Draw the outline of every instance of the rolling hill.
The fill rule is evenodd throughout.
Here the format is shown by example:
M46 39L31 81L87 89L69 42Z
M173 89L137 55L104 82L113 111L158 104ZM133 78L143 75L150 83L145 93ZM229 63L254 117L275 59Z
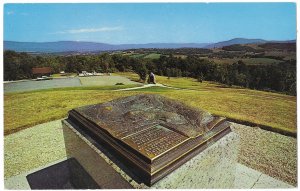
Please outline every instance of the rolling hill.
M158 43L136 44L122 44L116 45L103 43L89 42L68 41L48 42L24 42L8 41L4 41L4 50L13 50L19 52L41 52L45 53L66 52L93 52L100 51L123 50L129 49L150 48L180 48L184 47L201 48L208 45L208 43Z
M238 38L229 40L216 43L157 43L135 44L112 44L93 42L71 41L44 42L24 42L8 41L4 41L4 50L13 50L19 52L29 52L48 53L71 52L99 52L103 51L124 50L128 49L151 48L159 48L163 49L166 48L170 49L183 48L218 48L235 44L260 44L269 42L286 43L295 42L295 40L287 41L268 41L261 39L254 39Z

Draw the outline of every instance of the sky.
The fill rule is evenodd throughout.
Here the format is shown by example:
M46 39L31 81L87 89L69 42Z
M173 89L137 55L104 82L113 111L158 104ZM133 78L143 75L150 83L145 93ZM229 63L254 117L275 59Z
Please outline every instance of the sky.
M100 42L114 44L159 43L209 43L227 40L234 38L258 38L268 40L289 40L296 39L296 3L147 3L107 3L85 4L4 4L4 40L27 42L77 41Z

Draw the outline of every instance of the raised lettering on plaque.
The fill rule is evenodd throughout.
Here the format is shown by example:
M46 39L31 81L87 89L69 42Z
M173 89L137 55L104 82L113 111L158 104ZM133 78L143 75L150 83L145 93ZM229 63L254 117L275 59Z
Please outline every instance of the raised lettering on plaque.
M91 105L74 109L69 112L69 120L83 129L87 129L97 136L99 140L106 142L109 146L108 150L112 149L125 159L124 164L132 166L133 173L148 185L151 185L174 170L207 147L207 142L212 143L231 131L228 124L223 117L215 117L205 111L189 107L182 103L157 95L145 95L143 94L119 99L109 102L101 104Z

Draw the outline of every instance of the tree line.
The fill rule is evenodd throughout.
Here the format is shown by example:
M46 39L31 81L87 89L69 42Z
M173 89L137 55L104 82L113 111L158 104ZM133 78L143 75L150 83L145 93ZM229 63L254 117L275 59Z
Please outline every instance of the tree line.
M136 53L142 53L140 54L147 53L151 53L168 54L166 55L173 54L192 55L205 55L213 53L214 52L210 49L202 48L178 48L174 49L168 48L143 48L139 49L131 49L127 50L128 52L133 51Z
M268 65L247 65L241 61L231 64L217 64L206 59L202 59L196 56L190 55L185 58L179 58L175 57L171 54L167 56L162 55L159 59L149 59L135 58L118 54L112 54L104 53L96 55L83 55L55 56L51 55L43 56L30 55L26 53L19 53L12 51L4 51L4 81L13 80L28 79L33 77L31 71L32 67L52 67L54 74L63 71L70 73L80 73L83 71L107 73L108 72L117 72L132 71L138 74L141 80L145 81L149 72L164 76L173 77L191 77L197 79L200 83L204 80L217 82L231 86L235 85L253 89L283 92L292 95L296 95L296 61L292 60Z

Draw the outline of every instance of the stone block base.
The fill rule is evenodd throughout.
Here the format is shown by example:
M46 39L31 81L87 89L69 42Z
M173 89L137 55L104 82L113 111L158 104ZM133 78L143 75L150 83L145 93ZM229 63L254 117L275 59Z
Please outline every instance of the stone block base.
M167 189L186 188L234 188L235 173L236 169L237 157L239 149L239 138L236 133L231 132L216 142L209 142L209 147L168 175L150 187L151 188ZM101 188L106 189L129 188L150 188L135 178L134 174L130 174L130 171L126 165L103 147L99 142L95 141L92 135L82 131L74 124L70 124L67 120L62 121L67 154L68 158L75 158L89 174L99 186Z

